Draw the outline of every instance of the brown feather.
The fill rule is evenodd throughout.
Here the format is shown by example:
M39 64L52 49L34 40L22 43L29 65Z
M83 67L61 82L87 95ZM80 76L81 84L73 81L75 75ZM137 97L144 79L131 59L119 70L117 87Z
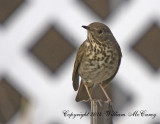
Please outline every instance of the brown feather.
M77 103L78 102L84 100L85 101L89 100L89 97L83 82L81 80L80 86L78 90L78 92L76 98ZM89 87L88 88L90 93L92 93L92 91L93 85Z
M84 50L86 46L86 41L84 42L83 43L79 48L77 53L76 58L74 65L73 74L72 75L73 87L75 91L77 91L79 86L79 76L78 71L81 60L83 56L85 50Z

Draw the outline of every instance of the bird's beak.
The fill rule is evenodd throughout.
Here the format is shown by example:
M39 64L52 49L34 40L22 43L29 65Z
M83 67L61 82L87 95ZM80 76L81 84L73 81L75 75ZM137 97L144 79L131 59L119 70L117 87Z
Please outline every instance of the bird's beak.
M84 28L88 30L89 30L89 26L81 26Z

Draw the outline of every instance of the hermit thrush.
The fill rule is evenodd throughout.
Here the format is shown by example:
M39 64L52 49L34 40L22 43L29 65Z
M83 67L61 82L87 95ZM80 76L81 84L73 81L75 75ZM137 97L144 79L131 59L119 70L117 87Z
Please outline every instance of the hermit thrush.
M121 60L122 55L121 50L119 46L110 29L104 24L98 22L94 22L87 26L81 26L86 29L87 29L88 33L88 37L87 38L82 44L79 48L77 53L76 58L74 65L73 73L72 77L74 90L76 91L78 90L76 101L88 100L92 100L91 92L94 85L98 84L101 88L107 98L107 101L110 102L111 100L108 95L104 89L104 85L108 84L114 77L118 71ZM81 82L79 87L79 85L79 75L81 78ZM106 84L102 84L104 80Z

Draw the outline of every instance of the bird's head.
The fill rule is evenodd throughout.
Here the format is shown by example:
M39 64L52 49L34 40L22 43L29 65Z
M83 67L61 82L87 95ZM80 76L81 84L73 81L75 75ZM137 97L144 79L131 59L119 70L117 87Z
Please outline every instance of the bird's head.
M100 42L104 42L105 41L112 36L112 32L110 31L109 27L102 23L97 22L93 22L95 23L92 23L87 26L81 26L84 28L88 31L88 39L90 40L94 40L94 39Z

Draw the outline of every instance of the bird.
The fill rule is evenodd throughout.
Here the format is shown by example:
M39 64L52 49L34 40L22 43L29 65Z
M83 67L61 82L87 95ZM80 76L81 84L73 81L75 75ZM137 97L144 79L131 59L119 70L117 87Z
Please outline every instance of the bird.
M106 98L108 103L112 102L109 96L105 90L104 87L108 86L108 85L118 72L121 61L122 56L121 49L119 45L108 26L102 23L98 22L94 22L86 26L82 26L83 28L87 30L87 38L80 46L77 52L72 75L73 87L76 92L78 89L78 92L75 100L78 102L81 101L91 101L93 100L92 96L92 92L93 88L95 85L99 85L103 92ZM81 77L81 81L79 83L79 81Z

